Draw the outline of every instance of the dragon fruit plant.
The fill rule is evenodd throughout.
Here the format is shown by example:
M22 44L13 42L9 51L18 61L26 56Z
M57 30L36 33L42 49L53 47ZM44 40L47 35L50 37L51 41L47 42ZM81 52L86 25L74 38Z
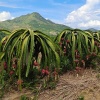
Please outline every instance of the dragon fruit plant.
M94 38L94 37L90 32L81 30L79 29L66 29L64 30L59 34L58 35L55 40L58 45L59 45L62 50L62 53L60 53L60 56L62 60L61 59L61 64L62 62L66 65L63 66L66 66L67 70L68 69L78 67L87 67L85 66L89 67L87 66L91 63L92 59L94 59L99 52L100 48L99 50L97 45L100 44L100 42L98 38ZM96 41L97 43L97 44L95 43ZM69 68L67 68L67 67L71 67ZM67 59L64 59L65 58ZM66 62L68 63L65 63ZM65 68L64 69L65 71Z
M55 63L56 67L58 68L60 65L60 59L58 54L56 50L56 45L52 40L50 37L43 33L37 30L25 29L19 29L12 32L10 32L6 30L0 30L2 32L9 34L7 39L4 37L1 42L0 45L0 58L1 60L6 62L6 64L4 66L10 74L11 75L12 75L14 71L18 77L18 80L22 80L22 76L24 75L24 77L28 77L28 76L32 70L36 67L40 67L40 68L47 65L49 66L52 62ZM38 56L41 51L41 62L37 62L39 61L38 58L39 58ZM12 69L13 67L13 70L11 70ZM10 73L10 69L11 71ZM20 83L19 85L21 85Z

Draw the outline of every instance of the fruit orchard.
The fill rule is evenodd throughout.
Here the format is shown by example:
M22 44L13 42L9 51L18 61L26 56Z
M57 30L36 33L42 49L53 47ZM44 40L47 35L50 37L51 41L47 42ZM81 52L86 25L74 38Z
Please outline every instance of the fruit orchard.
M44 88L48 88L48 86L49 82L53 82L55 85L58 80L60 74L66 72L70 70L75 70L78 72L83 68L90 67L94 67L93 61L98 57L99 57L100 51L100 33L98 32L93 32L85 31L78 29L66 29L64 30L56 36L55 36L54 40L49 36L37 30L25 29L21 29L10 32L11 31L1 29L0 32L1 32L7 35L1 40L0 45L0 81L1 91L9 84L8 87L10 85L14 85L18 90L22 90L22 88L28 87L33 87L41 83L41 79L42 81L42 87ZM1 92L1 96L1 98L3 94Z

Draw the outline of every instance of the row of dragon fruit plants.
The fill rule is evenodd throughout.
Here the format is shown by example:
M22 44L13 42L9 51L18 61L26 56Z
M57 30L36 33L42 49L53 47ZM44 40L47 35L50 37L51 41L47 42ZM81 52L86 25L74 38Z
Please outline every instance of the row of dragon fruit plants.
M25 29L19 29L12 32L9 32L11 31L1 29L0 32L1 32L7 35L1 40L0 45L0 58L1 62L0 75L0 80L2 84L6 81L5 80L11 79L12 83L16 83L18 87L18 89L21 89L23 84L28 81L28 82L31 81L31 82L38 78L39 79L46 77L46 81L47 80L51 78L55 80L57 80L60 72L66 71L74 69L78 70L81 68L89 67L94 59L99 56L100 46L100 33L98 32L91 32L85 31L78 29L66 29L64 30L56 36L54 40L47 35L37 30Z

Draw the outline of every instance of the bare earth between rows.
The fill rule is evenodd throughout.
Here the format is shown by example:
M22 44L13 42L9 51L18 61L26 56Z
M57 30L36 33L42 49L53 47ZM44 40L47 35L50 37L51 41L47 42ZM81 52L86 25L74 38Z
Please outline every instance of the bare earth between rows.
M79 100L79 97L84 97L84 100L100 100L100 73L95 71L91 69L85 69L84 72L83 71L81 75L80 75L73 73L69 72L61 76L60 75L59 81L56 88L52 90L45 90L41 92L40 93L38 99L39 100ZM15 91L11 91L11 92L5 94L2 100L21 100L19 99L21 95L25 95L30 97L33 98L34 96L35 95L31 91L24 89L23 88L22 92Z

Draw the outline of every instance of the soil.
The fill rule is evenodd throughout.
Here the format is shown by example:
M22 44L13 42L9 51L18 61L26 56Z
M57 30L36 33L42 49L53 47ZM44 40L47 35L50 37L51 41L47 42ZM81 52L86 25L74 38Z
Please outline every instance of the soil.
M56 88L52 90L45 90L41 92L40 93L38 97L38 99L30 99L33 100L100 100L100 73L94 70L90 69L85 69L84 71L83 69L81 73L72 72L68 72L63 75L60 76L59 81L57 84ZM20 96L23 95L25 95L29 97L34 98L34 94L31 91L24 89L21 92L17 91L13 91L9 93L6 93L2 99L3 100L20 100Z

